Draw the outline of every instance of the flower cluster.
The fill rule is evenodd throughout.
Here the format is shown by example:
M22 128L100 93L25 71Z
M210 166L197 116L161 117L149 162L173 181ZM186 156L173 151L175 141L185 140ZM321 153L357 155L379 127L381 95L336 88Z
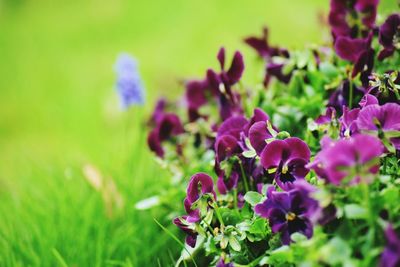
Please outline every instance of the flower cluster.
M243 41L255 50L265 63L264 73L259 86L247 86L241 80L245 67L243 55L235 51L231 63L227 64L225 48L221 48L217 54L220 70L208 69L203 79L185 81L185 94L177 103L159 100L149 123L152 128L148 136L149 147L173 174L182 178L174 181L174 193L164 195L166 202L171 203L171 196L181 199L186 214L172 220L186 235L186 247L179 260L196 259L204 265L223 266L285 266L290 265L319 266L396 266L400 265L399 228L400 211L398 203L400 192L400 76L397 70L400 58L400 14L390 14L381 23L377 22L378 0L331 0L328 22L331 28L332 44L299 51L292 51L269 44L268 29L264 29L261 37L248 37Z

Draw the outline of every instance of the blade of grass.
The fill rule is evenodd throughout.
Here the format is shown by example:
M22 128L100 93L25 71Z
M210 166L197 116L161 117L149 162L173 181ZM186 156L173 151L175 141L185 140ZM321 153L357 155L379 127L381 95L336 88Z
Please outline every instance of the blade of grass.
M197 267L199 267L198 266L196 262L190 252L183 243L183 242L179 240L180 239L160 223L157 219L153 218L157 225L172 238L180 245L182 246L182 248L186 250L189 255L190 255L194 265Z

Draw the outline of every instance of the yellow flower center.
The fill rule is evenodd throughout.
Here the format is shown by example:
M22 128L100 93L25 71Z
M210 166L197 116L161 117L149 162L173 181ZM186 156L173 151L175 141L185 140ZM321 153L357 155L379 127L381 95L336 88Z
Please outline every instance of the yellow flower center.
M284 165L282 168L282 172L281 170L282 174L286 174L288 171L288 166Z
M296 217L296 215L294 213L290 212L286 214L286 219L289 221L293 221Z

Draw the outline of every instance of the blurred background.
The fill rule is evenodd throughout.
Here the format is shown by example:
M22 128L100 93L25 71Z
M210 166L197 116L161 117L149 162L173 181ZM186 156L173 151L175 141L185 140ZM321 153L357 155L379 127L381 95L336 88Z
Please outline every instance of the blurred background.
M320 19L327 14L329 1L313 0L250 0L246 1L224 0L93 1L52 1L0 0L0 266L170 266L181 248L155 224L154 217L174 232L176 228L163 218L164 212L160 207L149 211L137 211L134 207L135 202L159 192L169 185L170 175L160 168L147 148L145 122L158 95L173 99L184 91L179 82L188 77L202 77L208 67L217 67L215 55L222 44L230 53L237 49L244 53L246 66L245 78L250 84L261 76L262 70L254 52L242 42L244 37L261 33L262 26L269 25L271 43L290 48L301 48L310 43L321 43L329 40L329 32ZM146 104L141 107L133 107L127 111L121 111L114 85L116 77L113 68L117 55L121 52L128 52L137 58L146 91ZM84 166L94 180L103 178L112 181L109 190L116 200L114 204L96 188L96 181L90 181L83 173ZM384 0L380 8L389 10L394 8L396 0Z

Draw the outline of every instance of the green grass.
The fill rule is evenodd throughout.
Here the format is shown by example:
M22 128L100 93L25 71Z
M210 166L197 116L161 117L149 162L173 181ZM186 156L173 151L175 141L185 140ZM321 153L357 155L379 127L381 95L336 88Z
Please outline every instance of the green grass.
M139 212L134 209L134 202L158 192L169 185L169 174L159 168L145 144L146 133L145 120L157 95L173 97L180 93L179 81L185 77L201 76L207 67L216 65L215 54L221 45L225 45L230 53L237 48L244 52L250 74L246 74L245 80L251 83L261 73L250 66L256 59L254 53L240 41L244 36L260 32L262 24L270 25L272 42L291 47L302 47L305 42L317 42L328 36L317 22L317 11L327 10L327 2L316 0L293 1L285 0L262 0L238 1L227 0L189 1L185 0L137 1L59 1L31 1L2 0L0 4L0 183L0 266L140 266L171 265L181 247L153 221L153 217L173 231L177 231L164 216L167 211L160 208L147 212ZM147 105L143 108L136 107L127 112L121 112L113 89L114 75L112 69L116 56L121 51L131 52L138 58L147 90ZM113 178L125 202L125 206L111 217L107 215L101 195L90 186L82 174L82 167L88 163L94 164L105 176Z

